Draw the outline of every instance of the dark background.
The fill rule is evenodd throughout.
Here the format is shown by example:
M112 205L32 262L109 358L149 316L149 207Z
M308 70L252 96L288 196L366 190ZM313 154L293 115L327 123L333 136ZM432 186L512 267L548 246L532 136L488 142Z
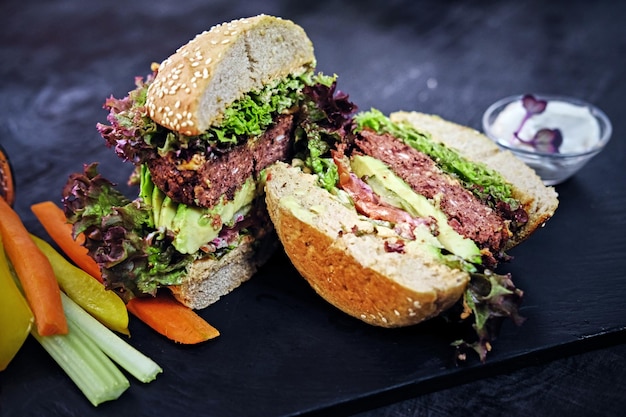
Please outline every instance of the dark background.
M626 406L626 307L625 170L626 13L625 2L603 1L258 1L112 1L108 2L4 0L0 6L0 142L14 162L18 194L16 208L31 232L45 236L28 206L42 200L58 200L67 176L89 162L100 161L100 171L123 187L131 169L104 147L94 125L105 120L103 100L111 94L120 98L133 88L133 77L148 74L151 61L160 61L199 32L225 20L265 13L289 18L304 27L315 45L319 71L339 74L339 85L361 109L375 107L387 113L397 110L419 110L479 129L483 110L500 97L528 92L570 95L593 102L607 113L614 125L613 137L606 149L571 180L557 187L561 203L554 218L513 253L514 262L503 267L526 293L522 313L529 319L521 328L506 324L486 364L471 359L461 367L450 366L450 336L437 321L405 329L388 330L373 328L346 317L315 296L280 251L254 279L201 313L223 333L218 339L198 347L176 346L131 318L131 343L160 363L166 372L148 386L131 379L131 388L118 400L93 409L32 337L0 378L0 416L137 415L279 416L300 414L378 416L508 415L621 415Z

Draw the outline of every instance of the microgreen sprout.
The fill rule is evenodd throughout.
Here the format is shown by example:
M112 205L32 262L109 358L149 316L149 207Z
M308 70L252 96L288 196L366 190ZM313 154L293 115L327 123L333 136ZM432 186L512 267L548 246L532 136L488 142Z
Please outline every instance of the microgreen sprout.
M525 94L522 99L522 104L526 112L518 128L514 133L514 137L521 142L531 146L537 151L549 153L558 153L563 140L562 134L559 128L554 129L544 128L537 131L533 137L529 139L525 139L520 136L520 133L527 121L534 116L543 113L547 106L547 101L536 98L529 94Z

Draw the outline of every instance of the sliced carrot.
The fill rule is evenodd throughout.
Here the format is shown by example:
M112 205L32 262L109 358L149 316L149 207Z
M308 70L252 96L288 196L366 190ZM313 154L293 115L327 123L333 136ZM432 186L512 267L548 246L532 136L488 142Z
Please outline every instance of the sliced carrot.
M76 265L95 278L102 282L101 270L92 257L88 255L88 251L83 245L85 235L79 234L76 240L72 237L72 225L68 223L62 209L51 201L45 201L31 205L31 209L49 235L61 249Z
M67 321L63 309L59 287L51 265L47 258L39 249L32 240L28 231L17 214L7 203L4 199L0 198L0 230L5 246L5 251L15 270L35 319L38 333L43 336L47 336L55 334L67 334L68 330Z
M197 344L219 336L219 331L212 326L201 317L194 311L180 303L168 293L160 293L153 297L137 297L132 299L127 303L127 307L130 312L149 326L156 331L174 341L183 344Z

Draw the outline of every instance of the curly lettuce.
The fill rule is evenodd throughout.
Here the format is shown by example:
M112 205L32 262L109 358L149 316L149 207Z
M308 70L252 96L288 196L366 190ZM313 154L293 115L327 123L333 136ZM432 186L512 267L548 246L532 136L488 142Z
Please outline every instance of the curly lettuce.
M511 319L516 325L520 325L526 320L518 313L523 297L523 291L515 287L510 274L500 275L486 269L483 273L470 273L471 278L462 300L463 310L458 318L448 317L452 320L459 320L462 324L471 326L474 332L473 337L455 340L452 344L456 350L456 360L465 360L469 351L477 353L481 361L485 362L487 355L491 351L493 341L497 338L503 319Z
M309 85L330 84L334 77L308 72L299 76L289 76L269 84L260 90L249 92L226 108L223 120L200 135L188 136L168 129L158 124L149 117L146 101L148 90L156 75L155 71L145 78L136 77L135 82L136 88L129 92L125 98L117 99L112 96L105 101L104 106L109 112L107 118L108 124L98 123L97 128L107 145L114 148L118 156L137 165L141 164L156 153L163 155L170 151L176 151L182 149L195 149L199 151L209 151L213 148L227 148L246 141L250 137L259 136L272 124L276 115L291 111L304 99L304 88Z
M139 199L131 201L114 188L114 184L99 175L96 163L85 166L83 173L75 173L70 176L63 190L63 199L65 215L69 222L73 224L73 233L75 237L82 233L85 237L85 246L91 256L101 268L103 279L107 288L114 290L125 299L129 299L136 293L154 294L159 286L180 284L186 273L188 265L195 259L192 255L184 255L175 250L172 244L173 235L166 230L152 228L151 209Z
M296 155L309 171L317 175L321 186L330 191L335 190L339 177L337 169L329 152L343 141L349 131L353 116L357 109L356 105L350 101L348 95L336 89L336 81L332 79L332 83L319 83L312 86L307 86L304 91L306 98L301 108L302 113L296 133L296 145L300 145L300 149Z

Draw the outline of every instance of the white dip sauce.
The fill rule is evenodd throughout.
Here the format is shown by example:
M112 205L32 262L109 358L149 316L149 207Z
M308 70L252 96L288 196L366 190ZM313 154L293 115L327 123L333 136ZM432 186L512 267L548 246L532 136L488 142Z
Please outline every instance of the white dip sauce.
M556 101L549 100L545 112L529 117L519 135L523 140L531 139L537 131L544 128L553 129L560 129L563 138L563 142L560 148L560 154L583 152L591 148L600 140L600 127L596 119L591 113L588 107L575 105L561 101ZM505 107L493 123L492 132L497 137L505 144L520 147L529 147L515 139L514 133L519 127L526 113L521 101L516 101Z

